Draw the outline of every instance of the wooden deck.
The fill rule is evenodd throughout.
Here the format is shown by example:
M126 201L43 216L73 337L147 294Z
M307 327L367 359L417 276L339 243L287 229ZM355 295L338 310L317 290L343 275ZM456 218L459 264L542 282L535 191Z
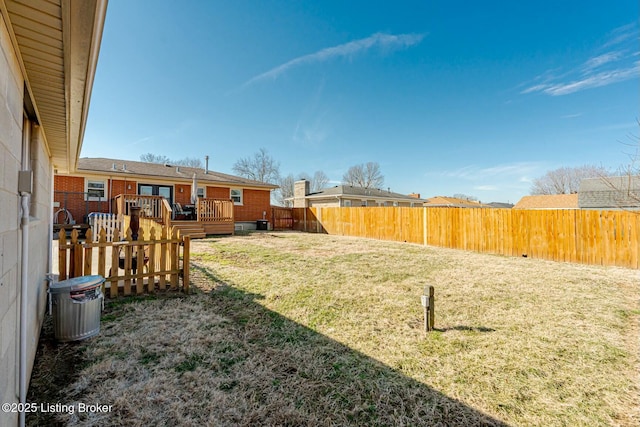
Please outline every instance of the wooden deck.
M174 227L179 230L181 235L193 238L203 238L207 235L233 235L235 230L234 217L234 205L230 199L221 199L199 198L196 207L195 220L175 219L176 215L167 200L159 196L125 195L115 196L114 208L117 213L129 214L131 207L136 206L141 207L141 217L155 221L170 228Z

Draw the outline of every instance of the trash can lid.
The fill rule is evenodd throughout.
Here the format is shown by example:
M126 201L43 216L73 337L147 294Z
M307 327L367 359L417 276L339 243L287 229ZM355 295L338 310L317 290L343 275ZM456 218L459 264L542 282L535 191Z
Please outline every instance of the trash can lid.
M82 276L53 283L49 288L51 293L63 293L80 291L94 288L100 286L105 280L103 276L99 275L90 275L86 276Z

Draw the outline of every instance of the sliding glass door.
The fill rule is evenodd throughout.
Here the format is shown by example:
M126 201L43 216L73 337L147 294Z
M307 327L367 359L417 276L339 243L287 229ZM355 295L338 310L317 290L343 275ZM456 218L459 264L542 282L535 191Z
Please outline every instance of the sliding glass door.
M144 184L138 184L138 195L158 195L164 197L168 201L171 207L173 204L173 186L158 185Z

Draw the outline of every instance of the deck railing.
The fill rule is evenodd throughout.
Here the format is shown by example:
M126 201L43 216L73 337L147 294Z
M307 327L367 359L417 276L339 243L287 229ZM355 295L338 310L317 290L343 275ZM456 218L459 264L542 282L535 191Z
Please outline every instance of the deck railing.
M234 206L232 200L220 199L199 198L197 206L197 221L204 222L229 222L234 223Z
M131 207L137 206L141 208L140 216L158 221L164 223L166 215L166 208L165 204L168 205L165 198L161 196L139 195L125 194L121 194L114 197L115 208L114 211L119 214L127 215L131 215ZM171 209L169 205L169 213Z

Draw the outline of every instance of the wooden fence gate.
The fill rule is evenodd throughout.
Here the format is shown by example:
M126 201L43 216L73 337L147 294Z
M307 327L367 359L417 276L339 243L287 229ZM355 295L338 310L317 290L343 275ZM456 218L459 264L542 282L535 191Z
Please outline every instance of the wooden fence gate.
M78 231L74 230L71 235L71 240L67 242L65 230L60 231L58 244L59 280L86 275L98 274L104 277L103 292L108 297L116 297L120 294L127 296L133 294L153 293L157 290L180 289L187 293L189 292L189 262L190 240L188 236L180 237L177 230L164 227L158 236L155 228L151 228L146 239L144 229L140 228L137 241L132 239L130 227L122 240L118 228L113 231L113 241L108 242L105 229L100 230L98 239L94 243L91 229L87 231L86 242L81 242L78 238Z
M274 230L289 230L293 229L293 208L279 207L272 207L271 211L272 215L272 226Z

